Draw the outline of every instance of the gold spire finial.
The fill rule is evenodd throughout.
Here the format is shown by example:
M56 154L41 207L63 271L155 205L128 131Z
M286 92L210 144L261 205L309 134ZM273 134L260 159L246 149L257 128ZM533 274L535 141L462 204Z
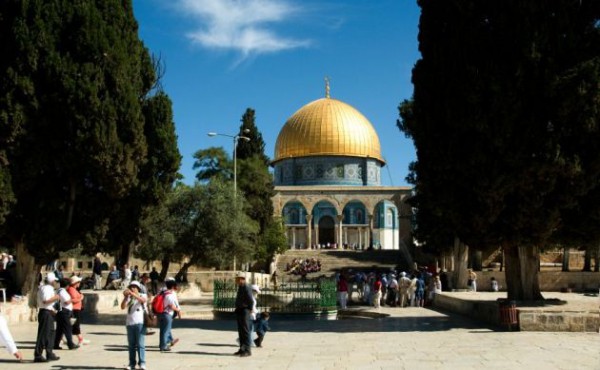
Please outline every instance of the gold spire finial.
M330 80L328 76L327 76L324 78L325 82L325 96L326 98L330 98Z

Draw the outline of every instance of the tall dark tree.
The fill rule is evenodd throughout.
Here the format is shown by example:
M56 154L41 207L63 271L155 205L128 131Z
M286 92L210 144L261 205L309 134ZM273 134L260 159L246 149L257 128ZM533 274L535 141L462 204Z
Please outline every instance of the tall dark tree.
M240 131L241 135L249 138L249 141L243 140L239 140L237 146L238 170L238 187L245 197L249 205L247 212L251 218L259 222L262 237L266 228L272 221L273 213L272 198L274 194L272 176L268 169L270 161L268 156L264 153L265 145L262 136L255 123L255 111L248 107L241 119Z
M144 119L144 133L147 143L147 154L145 162L140 166L137 185L131 189L128 195L115 206L115 212L110 221L107 237L97 246L104 251L113 251L118 247L120 252L115 254L122 263L126 263L139 240L141 220L150 209L149 208L164 201L175 181L179 176L178 172L181 160L181 156L178 149L172 110L172 103L169 97L162 91L158 92L144 100L142 108Z
M258 129L255 122L255 109L247 108L241 119L240 134L250 139L249 141L243 140L238 140L237 151L237 156L238 160L242 160L257 156L264 162L265 166L269 166L270 161L268 156L265 153L265 144L261 133Z
M453 229L460 240L471 246L502 246L505 252L508 298L529 300L541 298L538 277L539 252L560 225L562 211L576 205L576 198L589 188L588 184L596 175L587 173L581 164L584 149L576 142L597 134L597 118L574 114L576 109L565 104L570 95L587 86L593 91L583 96L591 111L596 110L599 75L589 72L588 64L597 65L599 4L593 1L529 1L443 1L422 0L419 41L422 57L413 69L414 96L412 104L406 102L401 108L401 129L414 139L418 158L412 177L418 194L416 206L424 215L444 224L443 230ZM592 81L586 86L580 78L567 83L573 73L580 74L585 72ZM600 164L593 155L589 163ZM431 222L418 227L433 228Z
M90 0L74 2L70 0L8 0L0 2L0 48L0 116L2 180L10 179L12 195L3 186L0 205L10 203L11 196L16 200L1 228L2 237L11 241L18 256L19 279L22 283L26 275L31 278L24 287L24 293L33 287L39 266L76 245L95 246L107 233L117 204L127 198L140 183L140 174L147 162L148 146L143 103L156 80L154 68L149 54L137 35L138 28L130 0Z

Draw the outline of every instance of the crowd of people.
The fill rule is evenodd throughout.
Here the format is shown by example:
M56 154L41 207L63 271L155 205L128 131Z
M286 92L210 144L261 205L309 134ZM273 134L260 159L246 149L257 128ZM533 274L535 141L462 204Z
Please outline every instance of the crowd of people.
M433 299L433 294L442 292L442 282L439 275L433 274L423 267L410 273L392 271L385 273L350 271L336 274L338 301L342 309L346 309L348 301L352 301L355 293L359 302L378 308L382 305L387 305L393 307L423 307Z
M133 270L129 270L127 265L123 265L121 269L112 268L108 275L105 287L113 287L123 291L123 298L119 307L126 311L125 320L129 357L127 369L146 369L145 352L145 336L154 334L150 326L159 326L159 347L161 352L168 352L180 340L172 335L173 318L181 317L182 312L177 296L178 283L172 278L166 278L163 288L159 289L159 275L154 267L150 273L140 274L136 266ZM82 278L80 273L66 277L63 266L57 264L54 271L47 272L43 278L37 291L38 326L33 362L43 362L56 361L60 359L54 352L61 349L76 350L82 345L91 342L83 337L81 325L81 314L85 298L82 292ZM19 361L24 357L15 344L4 317L0 315L0 343ZM90 289L102 287L102 280L101 270L94 269ZM113 271L125 270L124 275L118 275Z
M286 264L285 272L289 274L300 275L304 276L309 273L320 272L321 270L321 261L315 258L310 258L302 259L294 258L291 263Z

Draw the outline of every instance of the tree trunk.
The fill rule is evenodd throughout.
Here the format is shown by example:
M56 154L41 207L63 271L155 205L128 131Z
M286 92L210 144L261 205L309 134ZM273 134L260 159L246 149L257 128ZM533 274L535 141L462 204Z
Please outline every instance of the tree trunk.
M582 270L582 271L587 272L591 272L591 256L590 249L589 245L587 245L585 250L584 257L584 266Z
M176 281L186 282L187 284L187 274L189 267L191 267L194 263L191 261L184 263L180 269L177 273L175 277Z
M482 251L478 250L471 249L469 255L469 264L471 268L475 271L482 271Z
M160 280L163 281L164 281L167 276L169 269L170 264L170 260L168 256L166 256L162 258L161 263Z
M600 261L600 242L596 247L596 249L594 259L594 272L600 272L600 265L599 267Z
M36 263L35 259L28 251L25 244L22 240L14 242L16 258L16 285L18 293L24 296L28 297L28 306L33 309L37 306L37 291L39 284L39 277L42 266L40 263ZM32 311L30 316L30 320L35 320L35 316Z
M452 286L458 289L466 289L468 277L467 276L467 261L469 248L457 238L455 238L454 245L455 264L454 269Z
M507 296L509 300L530 301L543 300L539 286L539 248L528 246L505 246L505 254L506 264L505 275L507 287Z
M568 272L569 271L570 253L570 248L565 246L563 249L562 267L562 271L564 272Z

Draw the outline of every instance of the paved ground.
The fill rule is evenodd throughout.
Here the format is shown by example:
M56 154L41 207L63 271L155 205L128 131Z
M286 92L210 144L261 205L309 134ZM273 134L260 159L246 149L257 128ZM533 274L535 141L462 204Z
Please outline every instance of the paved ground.
M187 319L175 321L174 334L182 340L171 353L158 353L158 335L147 337L147 359L148 369L284 369L312 370L317 369L458 369L463 370L480 369L600 369L600 335L596 333L562 333L498 332L462 317L420 308L382 308L380 312L392 315L384 319L352 319L329 321L273 321L262 348L255 348L251 358L238 358L231 354L237 350L235 322L231 321L218 321ZM13 362L5 352L0 357L0 369L51 369L55 370L86 369L121 369L128 361L123 315L100 315L96 323L87 322L83 328L92 343L74 351L56 351L61 360L45 364L32 363L36 324L28 323L10 327L27 360L21 364Z

